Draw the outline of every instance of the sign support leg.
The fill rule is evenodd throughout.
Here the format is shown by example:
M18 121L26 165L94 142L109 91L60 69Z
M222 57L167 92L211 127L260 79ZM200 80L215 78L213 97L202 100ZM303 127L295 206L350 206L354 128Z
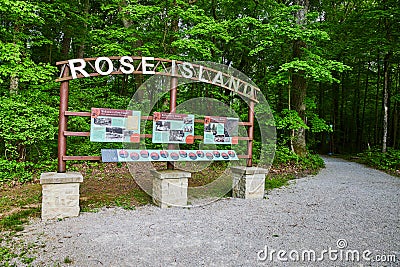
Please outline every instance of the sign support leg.
M175 113L176 111L176 104L177 94L178 78L174 76L171 76L170 89L170 113ZM174 166L172 162L167 162L167 169L172 170L174 169ZM173 144L168 144L168 150L175 149L175 145Z
M58 141L58 173L66 173L66 162L63 157L66 156L66 148L67 142L66 137L64 134L67 129L67 117L64 115L68 108L68 99L69 81L62 81L60 87L60 97L59 118ZM66 65L64 72L63 77L67 77L69 74L69 69Z
M250 140L248 140L247 154L249 157L247 160L247 167L252 167L252 156L253 140L254 122L254 105L255 105L253 101L250 101L249 109L248 114L248 121L250 122L250 126L248 128L248 136Z

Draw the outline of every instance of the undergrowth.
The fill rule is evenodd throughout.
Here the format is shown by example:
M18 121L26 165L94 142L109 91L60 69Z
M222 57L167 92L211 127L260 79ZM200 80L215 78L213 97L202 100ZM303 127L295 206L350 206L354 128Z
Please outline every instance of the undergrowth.
M378 148L373 148L357 154L357 160L358 162L377 169L382 170L394 175L400 176L400 150L396 150L392 148L388 148L386 153L384 153Z

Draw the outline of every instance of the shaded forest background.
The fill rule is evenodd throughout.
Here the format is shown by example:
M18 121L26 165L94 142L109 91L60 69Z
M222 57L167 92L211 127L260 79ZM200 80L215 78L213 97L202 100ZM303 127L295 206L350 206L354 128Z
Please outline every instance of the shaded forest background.
M28 1L0 0L0 182L16 179L22 181L29 180L33 171L47 169L56 171L59 86L55 81L59 73L54 62L75 58L106 56L150 56L188 61L212 61L231 66L245 73L261 88L274 113L278 134L276 160L282 162L308 157L310 152L341 154L368 151L369 155L384 152L399 158L400 136L399 122L400 104L400 2L396 0L292 0L251 0L247 1L229 0L69 0L32 0ZM119 75L112 78L105 77L82 79L71 82L69 110L88 111L93 107L126 108L131 97L148 76ZM81 155L98 154L101 144L91 143L81 138L68 138L68 154ZM209 88L206 94L229 104L231 99L229 94L218 89ZM90 130L87 118L70 119L71 130ZM180 101L204 95L204 91L187 88ZM243 113L246 109L236 107Z

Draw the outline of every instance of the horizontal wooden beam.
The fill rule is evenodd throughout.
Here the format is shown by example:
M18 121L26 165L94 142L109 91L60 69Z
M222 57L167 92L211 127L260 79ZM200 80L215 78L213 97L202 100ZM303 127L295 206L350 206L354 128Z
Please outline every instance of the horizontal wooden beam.
M90 112L79 112L69 111L65 111L65 116L76 116L89 117L91 116Z
M90 132L77 132L69 131L65 131L64 134L64 136L80 136L85 137L90 136Z
M65 131L64 134L64 136L73 136L88 137L90 136L90 132L81 132ZM140 134L140 137L143 138L152 138L152 134ZM200 135L196 135L195 134L194 139L199 140L203 140L204 138L204 137ZM245 140L247 141L252 140L251 138L247 137L238 137L238 140Z
M75 116L90 117L92 113L88 112L81 112L69 111L65 111L65 116ZM240 126L252 126L251 122L243 121L241 121L237 123ZM141 116L141 120L153 120L153 116ZM204 119L195 119L194 122L204 124Z
M95 161L101 161L101 156L63 156L63 160L78 160Z

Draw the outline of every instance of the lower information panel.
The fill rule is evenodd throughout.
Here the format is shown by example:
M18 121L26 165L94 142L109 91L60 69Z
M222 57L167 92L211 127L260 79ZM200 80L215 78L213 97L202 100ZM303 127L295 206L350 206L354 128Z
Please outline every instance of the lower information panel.
M132 162L155 161L220 161L239 160L235 151L233 150L141 150L119 149L101 149L102 158L102 162Z

